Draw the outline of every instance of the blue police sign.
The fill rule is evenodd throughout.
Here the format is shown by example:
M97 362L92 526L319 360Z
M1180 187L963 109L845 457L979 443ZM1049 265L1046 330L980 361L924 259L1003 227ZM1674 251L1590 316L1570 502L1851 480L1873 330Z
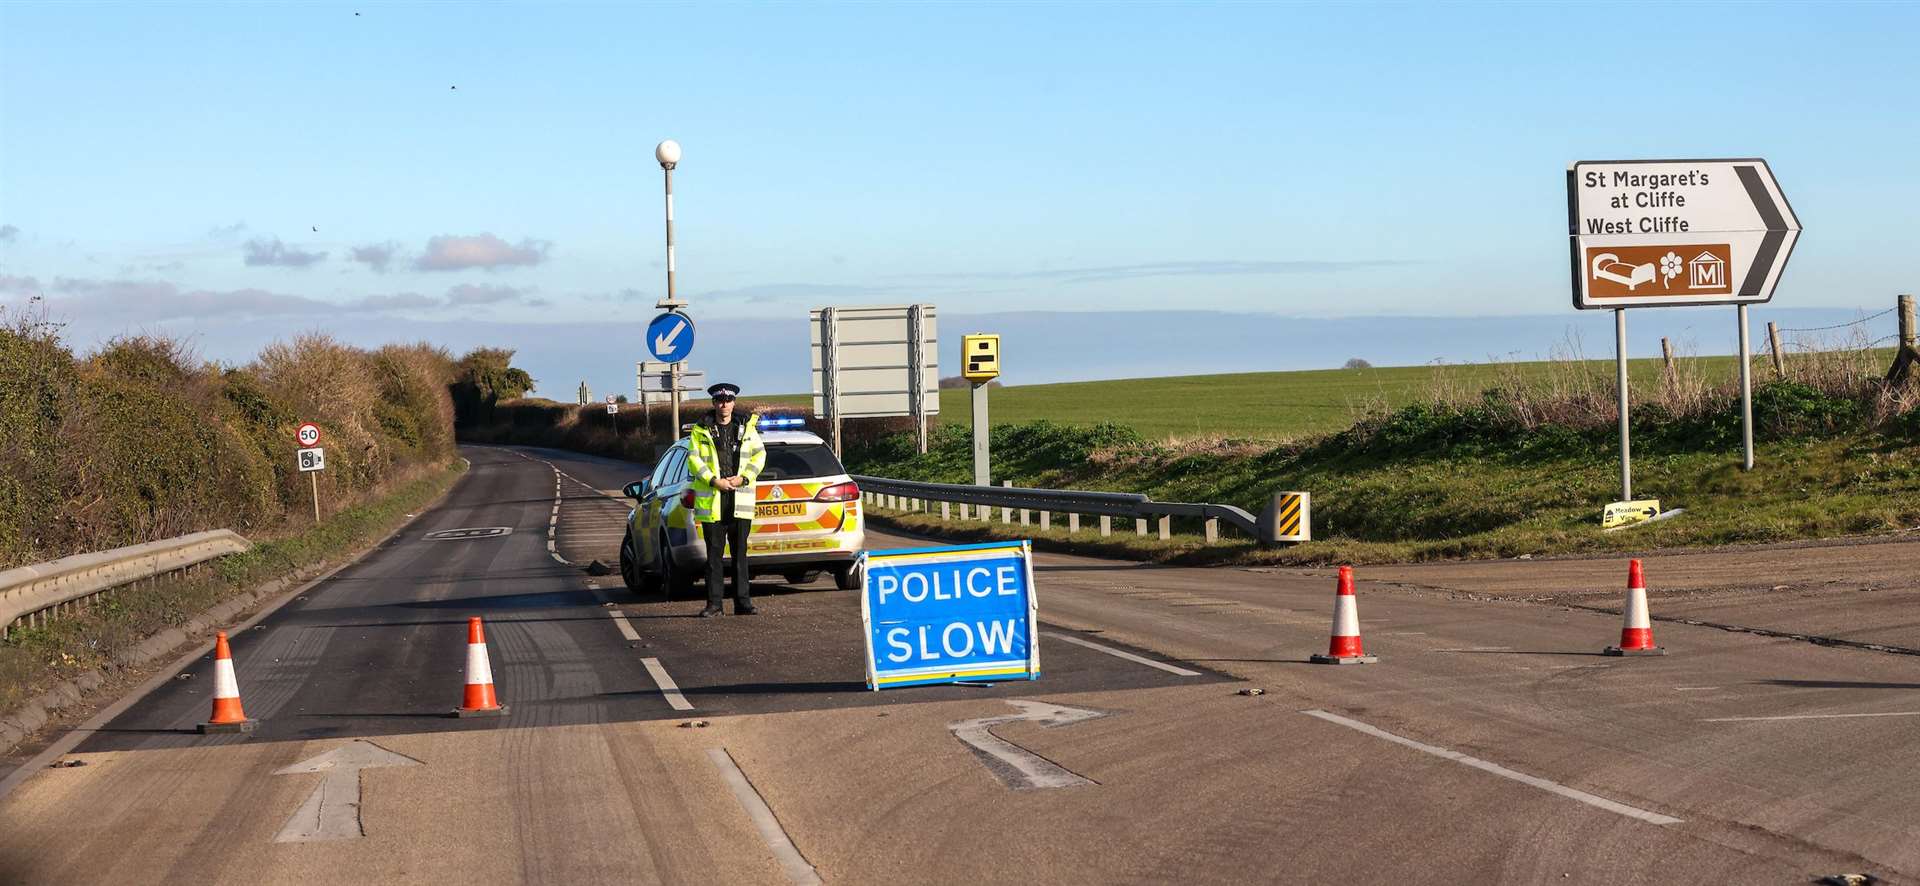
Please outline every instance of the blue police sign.
M863 556L862 618L866 635L867 681L869 689L987 679L1039 679L1037 606L1034 593L1029 542L1019 541L956 546L867 552Z
M686 359L692 350L695 338L693 324L690 318L683 314L670 311L656 316L649 324L646 335L648 349L656 360L672 363L680 362Z

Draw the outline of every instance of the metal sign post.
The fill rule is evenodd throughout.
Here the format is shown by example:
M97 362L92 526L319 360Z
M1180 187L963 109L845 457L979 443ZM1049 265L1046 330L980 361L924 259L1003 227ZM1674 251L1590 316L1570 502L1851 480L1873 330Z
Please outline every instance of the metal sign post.
M843 455L842 444L842 418L839 406L837 308L828 307L821 312L821 349L823 405L830 424L830 444L837 457Z
M656 159L663 169L665 201L666 297L656 303L656 307L673 312L687 303L678 299L675 287L675 232L672 181L672 174L683 154L681 146L672 139L660 142L656 149ZM680 424L681 394L679 380L680 367L677 361L684 359L685 354L681 353L671 369L672 381L670 393L672 408L672 423L669 433L677 435ZM689 320L688 329L687 351L691 349L691 324Z
M297 453L297 464L300 471L309 473L312 491L314 519L317 525L321 519L321 512L318 494L317 479L319 472L324 470L325 466L324 448L301 448Z
M925 407L925 374L919 369L926 363L922 353L925 337L923 329L924 315L924 306L915 304L908 307L908 394L910 402L910 413L916 424L917 453L924 454L928 451L928 422Z
M1753 425L1751 365L1752 360L1750 350L1748 305L1743 303L1736 306L1739 344L1738 348L1743 438L1743 469L1750 471L1755 468L1755 457Z
M1630 447L1629 397L1625 309L1615 309L1616 377L1618 392L1619 442L1621 477L1621 500L1626 501L1633 500Z
M973 453L973 481L975 486L990 486L989 421L988 382L973 382L971 386Z

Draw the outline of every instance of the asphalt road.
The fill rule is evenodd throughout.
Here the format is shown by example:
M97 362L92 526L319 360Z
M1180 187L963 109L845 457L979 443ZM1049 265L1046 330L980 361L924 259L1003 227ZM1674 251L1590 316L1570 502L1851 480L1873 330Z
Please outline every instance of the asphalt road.
M1668 657L1620 660L1597 655L1618 633L1618 618L1569 606L1444 594L1446 567L1361 577L1361 619L1374 666L1320 667L1304 661L1326 645L1332 578L1316 572L1173 569L1043 554L1036 569L1048 667L1041 682L863 691L856 598L822 581L801 589L762 583L757 618L693 619L701 602L642 600L579 567L612 556L625 503L604 495L645 470L577 454L468 447L475 468L440 508L233 642L244 702L261 727L251 736L197 736L212 676L204 661L139 701L68 755L83 766L45 771L0 801L0 876L20 882L798 882L960 882L1384 882L1802 882L1841 871L1920 881L1920 805L1910 796L1920 757L1920 658L1684 624L1655 626ZM361 740L418 764L360 772L356 834L322 842L275 842L326 776L275 772ZM1005 768L954 738L953 724L1014 713L1013 699L1051 702L1101 714L1069 725L1001 724L996 735L1091 783L1067 789L1016 789ZM483 615L507 718L461 721L444 716L460 697L467 615ZM429 531L510 526L510 535L429 542ZM873 532L874 547L922 543Z

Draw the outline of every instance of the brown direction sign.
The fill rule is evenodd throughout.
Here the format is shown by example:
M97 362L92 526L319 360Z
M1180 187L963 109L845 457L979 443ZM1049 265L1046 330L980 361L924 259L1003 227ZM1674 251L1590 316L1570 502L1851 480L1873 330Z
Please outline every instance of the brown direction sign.
M1567 178L1573 302L1576 308L1599 309L1651 306L1758 303L1769 301L1802 228L1764 160L1721 160L1582 161L1570 167Z

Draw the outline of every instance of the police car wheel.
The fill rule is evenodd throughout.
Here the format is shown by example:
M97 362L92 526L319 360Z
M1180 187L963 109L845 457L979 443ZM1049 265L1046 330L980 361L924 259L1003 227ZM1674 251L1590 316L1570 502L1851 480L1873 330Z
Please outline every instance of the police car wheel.
M663 531L659 544L660 583L667 601L671 601L678 597L690 596L694 585L694 578L692 574L675 562L667 537Z
M784 581L790 585L802 585L810 583L817 579L820 574L820 570L790 570L782 574Z
M855 563L839 567L835 567L833 573L836 586L842 590L855 590L859 589L862 577Z
M620 559L621 576L624 584L629 591L636 593L651 593L658 590L659 581L655 575L640 568L634 559L630 541L623 541Z

